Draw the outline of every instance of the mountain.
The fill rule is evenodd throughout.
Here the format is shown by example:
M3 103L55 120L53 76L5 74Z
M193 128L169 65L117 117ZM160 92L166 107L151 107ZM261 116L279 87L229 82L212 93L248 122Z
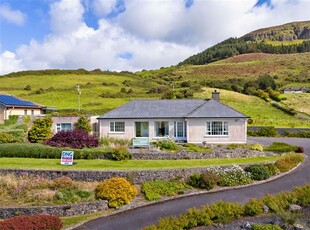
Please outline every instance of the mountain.
M296 22L274 27L260 29L249 33L239 38L230 38L186 59L178 65L192 64L193 65L202 65L231 57L236 55L250 53L260 53L283 54L297 53L310 52L310 20L305 22Z
M283 25L266 28L259 29L254 31L247 34L242 37L245 41L260 41L264 40L279 41L292 41L300 39L310 39L310 21L305 21L303 22L296 22L288 23Z

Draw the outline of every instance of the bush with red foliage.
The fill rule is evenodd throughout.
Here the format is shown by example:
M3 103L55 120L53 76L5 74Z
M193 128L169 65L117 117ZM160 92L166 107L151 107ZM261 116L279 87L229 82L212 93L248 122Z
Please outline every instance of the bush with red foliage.
M74 129L76 130L62 131L58 133L57 133L51 138L44 143L46 144L55 147L68 147L76 149L81 149L85 147L96 147L100 144L97 138L93 136L88 134L86 131L78 129Z
M6 219L4 221L0 221L0 229L3 230L34 230L32 229L41 230L59 230L62 228L62 224L61 220L58 216L52 215L34 215L30 216L19 216Z

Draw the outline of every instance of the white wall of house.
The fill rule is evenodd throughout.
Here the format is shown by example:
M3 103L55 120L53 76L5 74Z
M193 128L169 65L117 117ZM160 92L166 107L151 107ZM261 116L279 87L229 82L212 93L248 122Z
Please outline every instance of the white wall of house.
M39 108L19 108L13 107L15 108L9 108L5 110L4 111L4 119L8 119L10 115L27 116L27 115L32 116L36 116L41 115L41 109Z
M176 119L99 119L100 137L110 137L124 139L130 139L136 137L136 133L135 122L149 122L149 139L159 139L162 137L156 137L155 132L155 122L160 121L164 121L168 122L169 128L169 137L175 138L175 122L183 122L186 124L186 128L184 128L184 132L186 132L185 137L189 143L198 143L200 144L204 142L209 143L246 143L246 119L213 119L199 118L183 119L180 118ZM212 136L206 135L206 121L223 121L228 122L228 135L218 136ZM125 128L124 132L110 132L110 122L125 122ZM178 139L182 141L182 138Z
M246 123L246 119L237 119L233 118L227 119L214 119L198 118L193 119L188 119L187 122L188 129L187 141L190 143L198 143L200 144L204 142L208 144L209 143L246 143L247 139ZM216 121L224 122L228 122L228 135L207 135L206 129L206 123L207 121L211 122Z

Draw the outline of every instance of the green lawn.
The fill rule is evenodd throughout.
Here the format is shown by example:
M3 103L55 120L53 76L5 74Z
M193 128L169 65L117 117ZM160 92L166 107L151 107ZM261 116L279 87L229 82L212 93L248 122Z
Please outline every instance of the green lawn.
M248 158L208 159L180 160L134 160L122 161L100 160L75 160L73 166L66 166L60 165L60 159L45 159L23 158L1 158L0 163L0 168L30 169L61 170L141 170L156 169L179 168L190 168L197 167L214 166L221 165L244 164L248 164L275 161L281 158L281 156L274 157L258 157Z

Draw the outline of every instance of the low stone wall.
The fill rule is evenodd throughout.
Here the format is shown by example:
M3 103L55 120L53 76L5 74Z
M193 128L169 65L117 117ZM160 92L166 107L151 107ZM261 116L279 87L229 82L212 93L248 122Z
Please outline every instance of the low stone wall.
M53 206L42 206L20 207L0 207L0 219L3 219L21 215L26 215L43 214L48 214L62 216L66 216L79 215L91 213L108 209L108 202L105 200L101 200L103 201L98 201L82 203L74 204L63 205Z
M132 170L114 171L110 170L100 171L88 171L84 170L80 171L72 170L44 170L10 169L0 169L0 173L7 174L9 173L17 175L39 176L53 180L53 179L65 176L69 177L73 180L82 181L102 181L114 177L121 177L126 178L133 183L137 184L141 184L146 181L159 180L168 180L178 178L182 178L186 179L193 174L197 173L201 173L207 171L207 167L201 167L197 168L192 168L172 169L150 170ZM221 169L233 167L231 166L223 166Z
M169 152L151 149L152 150L146 149L130 149L129 151L132 155L132 159L137 160L170 160L191 159L200 159L223 158L246 158L260 156L275 156L280 154L269 152L262 152L254 150L239 148L235 149L219 148L215 148L210 152L188 152L183 150L176 152Z

